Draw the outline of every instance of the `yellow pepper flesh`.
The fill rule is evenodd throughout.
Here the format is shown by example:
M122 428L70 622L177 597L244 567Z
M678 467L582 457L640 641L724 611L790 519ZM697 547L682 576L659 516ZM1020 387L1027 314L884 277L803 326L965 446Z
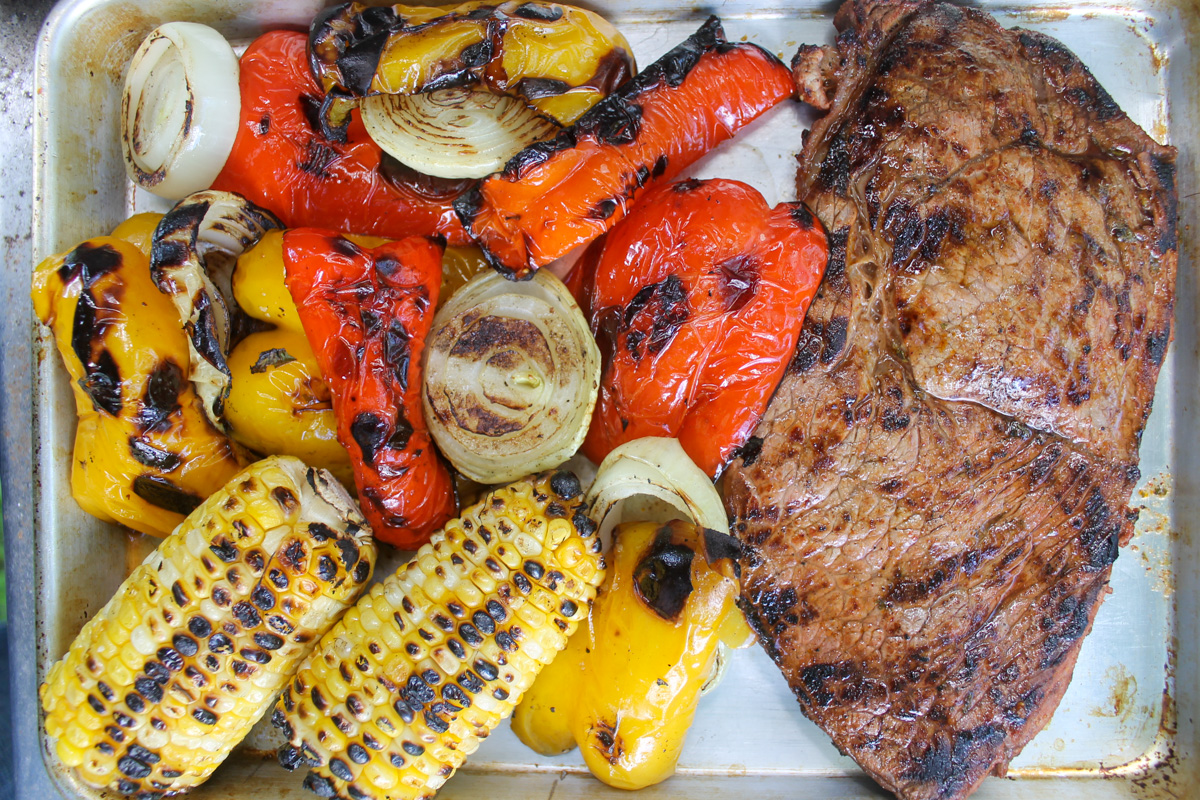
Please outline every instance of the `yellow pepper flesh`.
M187 376L189 360L187 340L169 298L160 292L149 275L149 241L159 215L140 215L119 226L114 237L98 237L40 263L34 272L31 292L36 314L52 331L69 374L79 417L72 463L72 494L84 510L106 521L118 522L138 531L161 537L168 535L196 505L227 482L242 467L231 441L209 425Z
M348 453L337 440L337 423L330 391L322 376L286 284L282 253L282 230L268 231L257 245L240 257L233 276L234 299L248 316L276 327L249 335L234 347L227 360L231 375L231 386L225 409L231 436L240 444L259 453L292 455L313 466L328 469L346 486L353 486L353 473Z
M590 771L602 781L617 788L636 789L659 783L673 774L701 692L714 667L718 645L743 646L750 640L749 629L735 603L740 589L736 565L728 553L714 553L708 543L722 536L680 520L661 525L645 522L618 527L612 566L586 626L581 626L564 651L541 674L514 713L512 727L522 741L544 755L555 755L578 743Z
M611 23L587 9L547 2L493 2L474 0L454 5L431 7L394 4L389 10L394 22L380 48L377 67L367 86L356 86L355 93L413 94L452 84L481 82L494 92L517 97L562 126L570 125L636 71L631 46ZM327 91L338 88L343 80L341 58L365 6L355 2L313 30L311 44L317 76ZM367 45L360 42L352 48L358 57Z

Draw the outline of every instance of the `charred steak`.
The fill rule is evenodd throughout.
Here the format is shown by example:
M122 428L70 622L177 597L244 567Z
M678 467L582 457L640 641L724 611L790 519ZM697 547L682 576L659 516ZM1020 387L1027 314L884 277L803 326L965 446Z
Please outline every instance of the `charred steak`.
M836 15L836 46L802 48L794 65L801 97L828 112L814 125L799 157L798 190L830 231L831 257L823 286L808 314L793 362L754 437L727 473L725 487L733 527L745 544L743 605L807 714L884 787L910 800L964 797L988 774L1003 774L1009 762L1049 720L1070 679L1080 644L1107 589L1110 569L1137 516L1126 507L1138 474L1138 445L1171 332L1176 255L1173 149L1158 145L1126 117L1080 62L1058 42L1037 33L1002 29L985 13L952 5L849 0Z

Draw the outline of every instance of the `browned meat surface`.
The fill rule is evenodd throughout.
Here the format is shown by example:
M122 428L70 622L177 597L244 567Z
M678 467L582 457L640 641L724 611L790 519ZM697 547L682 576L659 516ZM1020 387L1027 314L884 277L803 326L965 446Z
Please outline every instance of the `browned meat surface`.
M1071 53L1047 36L1001 29L987 14L959 7L850 0L837 14L837 46L801 49L795 67L802 97L829 111L814 127L800 156L799 193L827 225L833 250L825 282L808 315L795 359L743 457L732 464L724 484L734 528L747 546L743 580L745 610L808 715L884 787L910 799L963 797L989 773L997 774L1049 720L1068 682L1084 635L1107 588L1110 569L1137 516L1126 507L1137 476L1138 445L1170 334L1176 261L1172 149L1157 145L1126 117Z

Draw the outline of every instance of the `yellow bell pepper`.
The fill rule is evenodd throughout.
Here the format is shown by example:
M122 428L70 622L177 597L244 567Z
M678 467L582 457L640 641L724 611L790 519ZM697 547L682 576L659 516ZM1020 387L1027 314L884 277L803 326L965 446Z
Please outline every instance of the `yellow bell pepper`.
M731 537L678 520L662 525L644 522L618 527L612 565L589 620L570 640L566 649L541 674L514 712L512 726L520 739L541 754L554 755L579 744L590 771L602 781L617 788L636 789L659 783L673 774L702 690L714 671L719 646L742 647L753 637L735 603L740 590L736 560L737 544Z
M547 2L474 0L456 5L430 7L402 5L372 8L357 2L338 6L316 19L310 33L310 50L314 72L324 89L336 97L360 97L379 93L408 95L451 86L482 84L493 92L516 97L566 127L637 71L630 45L611 23L587 9ZM377 67L373 73L365 73L361 66L373 60ZM370 23L361 20L369 12Z
M232 277L234 299L247 316L273 327L248 335L231 350L227 361L231 374L230 393L224 409L231 436L236 442L258 453L296 456L311 466L328 469L346 486L353 487L353 475L349 455L337 439L337 423L328 386L323 378L286 284L282 253L282 230L267 231L259 243L240 257Z
M149 242L160 215L143 214L121 224L111 237L97 237L42 262L34 271L31 292L36 315L50 327L69 374L79 419L72 462L72 494L83 509L96 516L154 536L165 537L206 497L223 486L242 467L231 441L209 424L187 377L189 356L187 340L170 299L161 293L149 275Z

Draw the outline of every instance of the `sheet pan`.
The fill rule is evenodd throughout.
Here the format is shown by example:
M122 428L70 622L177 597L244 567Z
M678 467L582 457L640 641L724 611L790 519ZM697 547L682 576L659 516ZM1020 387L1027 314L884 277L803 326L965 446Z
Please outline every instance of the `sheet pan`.
M977 798L1190 797L1200 792L1195 716L1200 709L1200 661L1197 657L1200 467L1197 409L1196 255L1200 233L1192 200L1197 191L1194 133L1200 126L1200 77L1192 50L1200 24L1197 3L1147 3L984 4L1004 25L1031 28L1060 38L1087 64L1124 110L1156 138L1178 146L1181 246L1175 335L1142 444L1142 480L1132 499L1142 510L1135 538L1116 561L1109 595L1082 650L1072 683L1050 725L1013 761L1008 780L989 779ZM311 0L223 0L211 3L176 0L67 0L48 19L37 50L33 251L36 260L108 231L133 211L166 209L165 202L132 188L123 175L117 121L123 67L144 34L164 20L185 19L209 23L242 44L270 27L304 28L322 3ZM737 652L726 681L703 702L675 778L641 795L649 798L704 797L736 793L760 797L871 797L881 792L804 717L778 672L760 648ZM74 433L74 410L66 375L52 342L30 316L34 383L33 412L36 573L17 573L15 590L35 594L39 679L154 542L102 524L80 511L71 498L68 468ZM831 42L833 2L687 3L592 3L623 30L643 66L689 34L710 12L722 15L729 39L755 41L788 61L799 44ZM504 725L441 792L441 798L618 796L588 776L577 753L546 759L523 747ZM803 107L787 103L699 163L691 172L700 177L735 177L757 186L771 203L793 198L794 154L810 118ZM306 797L297 775L286 773L258 750L243 748L195 796L199 798ZM61 769L39 729L39 742L51 780L66 797L98 797ZM14 704L37 707L35 696L17 696ZM260 733L251 744L260 748L271 741Z

